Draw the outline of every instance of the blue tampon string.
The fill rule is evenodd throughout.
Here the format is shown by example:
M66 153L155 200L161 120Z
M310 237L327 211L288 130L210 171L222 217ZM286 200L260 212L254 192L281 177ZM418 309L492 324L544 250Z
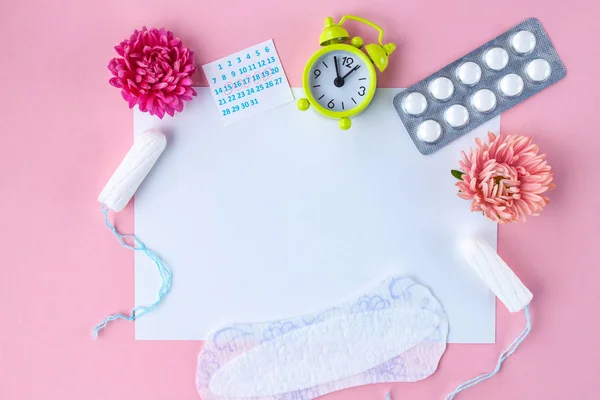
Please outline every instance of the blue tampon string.
M494 370L488 373L483 374L461 384L451 393L446 398L446 400L453 400L457 394L486 380L489 379L495 375L500 371L502 363L516 351L519 346L529 334L531 330L531 322L529 305L525 306L526 322L526 326L519 336L517 337L501 355Z
M101 209L104 216L106 226L109 228L118 239L121 245L127 249L135 251L141 251L154 262L158 269L161 279L161 286L158 293L157 299L149 306L139 306L134 308L128 316L120 313L109 316L102 321L93 328L93 337L96 338L100 330L104 329L109 323L115 320L120 319L132 321L149 313L162 302L164 298L169 292L171 283L171 272L158 255L151 250L147 248L145 244L138 238L134 235L124 235L119 233L110 221L108 216L109 208L102 204ZM125 242L130 238L133 242L133 247Z

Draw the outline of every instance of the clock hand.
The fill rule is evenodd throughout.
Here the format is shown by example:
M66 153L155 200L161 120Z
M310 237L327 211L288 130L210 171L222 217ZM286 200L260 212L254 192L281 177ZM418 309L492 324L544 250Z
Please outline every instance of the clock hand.
M342 77L341 79L344 80L353 72L357 70L360 66L361 65L358 65L356 66L350 70L347 74Z
M337 56L334 56L334 60L336 73L336 77L334 80L334 85L339 88L343 86L344 84L344 80L340 75L338 63L337 58Z

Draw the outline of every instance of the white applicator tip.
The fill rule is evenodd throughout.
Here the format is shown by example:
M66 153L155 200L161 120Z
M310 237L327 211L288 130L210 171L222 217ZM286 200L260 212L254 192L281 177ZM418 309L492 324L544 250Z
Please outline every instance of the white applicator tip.
M155 129L151 129L144 132L135 139L135 142L101 192L97 200L105 205L110 209L117 212L121 211L127 205L166 147L166 136L161 132Z
M463 256L469 264L489 288L502 302L507 307L509 311L514 313L523 309L530 303L533 297L532 293L528 289L488 243L481 239L475 238L470 238L462 242L461 248Z

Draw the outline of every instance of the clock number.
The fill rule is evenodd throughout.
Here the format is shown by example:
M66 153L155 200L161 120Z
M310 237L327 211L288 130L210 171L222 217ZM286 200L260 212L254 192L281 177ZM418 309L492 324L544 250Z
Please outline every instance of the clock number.
M364 96L366 91L366 87L364 86L360 86L358 93L360 96Z
M314 72L314 77L317 78L321 75L321 71L319 69L315 69Z
M352 65L354 61L352 57L343 57L342 60L342 65L344 65L349 68L352 68Z
M228 61L228 67L231 67L232 65L231 61L229 59Z
M335 106L333 98L332 100L329 100L331 101L327 104L328 108L333 109Z

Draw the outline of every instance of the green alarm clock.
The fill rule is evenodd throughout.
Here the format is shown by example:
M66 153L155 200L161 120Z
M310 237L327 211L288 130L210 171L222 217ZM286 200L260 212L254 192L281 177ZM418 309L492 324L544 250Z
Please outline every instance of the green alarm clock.
M339 127L345 130L350 128L351 124L350 118L365 110L372 100L376 90L377 78L375 67L381 72L387 68L389 55L397 48L394 43L383 44L383 30L375 24L362 18L348 15L343 17L337 25L332 18L327 17L325 21L325 28L320 37L320 43L323 47L310 58L304 70L302 82L306 97L298 100L298 109L305 111L311 106L319 113L330 118L339 119ZM364 44L363 38L357 37L352 38L349 45L345 43L349 38L348 32L342 26L346 20L354 20L368 25L379 31L379 42L365 45L365 53L361 50Z

